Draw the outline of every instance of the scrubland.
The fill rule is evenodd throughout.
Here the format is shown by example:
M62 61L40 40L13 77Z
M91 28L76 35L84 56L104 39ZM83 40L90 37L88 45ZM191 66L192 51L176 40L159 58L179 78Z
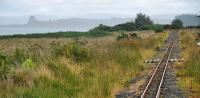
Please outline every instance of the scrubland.
M96 37L63 38L36 38L38 39L30 38L9 38L0 40L0 73L0 97L5 98L72 98L70 97L79 98L111 98L115 96L123 87L127 85L127 81L132 78L141 73L145 70L144 64L144 60L153 56L157 53L156 51L156 47L161 46L169 33L154 33L151 31L142 31L140 32L136 32L141 38L116 40L116 39L119 34L118 32L113 32L112 34L102 37ZM193 48L188 47L185 51L185 57L193 57L188 61L193 60L195 61L191 63L186 62L187 66L185 66L187 71L183 71L187 74L193 77L189 79L195 79L194 83L200 87L198 83L200 79L198 75L192 74L198 72L199 68L199 56L196 51L197 47ZM188 37L184 36L183 35L183 41L184 45L194 45L190 43L194 40L186 41ZM188 53L193 53L193 55L189 55ZM186 67L191 66L193 67Z
M183 49L182 54L182 56L185 60L185 62L176 64L176 69L178 77L179 77L178 82L179 87L185 91L187 97L188 96L190 98L198 98L200 95L200 47L198 46L197 45L197 33L200 32L200 29L183 29L185 30L180 30L181 36L181 42L180 42Z

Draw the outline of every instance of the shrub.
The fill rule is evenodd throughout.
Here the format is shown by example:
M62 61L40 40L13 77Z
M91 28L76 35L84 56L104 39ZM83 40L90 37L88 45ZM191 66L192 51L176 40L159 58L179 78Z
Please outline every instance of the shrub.
M117 41L124 39L133 39L140 38L136 33L132 33L128 34L122 33L121 35L117 36Z
M80 61L87 61L91 58L90 57L88 49L81 47L79 46L81 45L75 44L74 44L70 47L72 48L68 48L70 52L70 54L75 60L79 62Z
M163 26L158 24L154 25L154 28L153 28L156 33L161 32L165 31L164 30Z
M112 28L110 26L106 26L106 25L101 24L97 27L96 27L90 31L112 31Z
M152 25L143 25L143 27L142 25L140 29L143 30L148 30L153 29L154 26Z
M76 44L78 44L84 46L88 44L88 41L85 39L82 40L78 38L75 38L74 40Z
M85 34L82 36L91 37L102 37L110 34L106 32L101 30L93 30L91 31L90 31L82 34Z
M57 51L58 54L56 55L61 56L63 55L69 58L71 58L75 61L78 62L82 62L89 61L91 58L91 54L87 48L83 48L85 47L80 45L81 44L74 43L70 43L72 44L65 45Z
M117 37L117 40L125 39L129 37L128 34L125 34L123 33Z
M127 31L132 31L137 30L135 23L131 22L126 22L128 23L119 24L112 27L112 30L115 31L121 31L119 30L124 31L122 30Z

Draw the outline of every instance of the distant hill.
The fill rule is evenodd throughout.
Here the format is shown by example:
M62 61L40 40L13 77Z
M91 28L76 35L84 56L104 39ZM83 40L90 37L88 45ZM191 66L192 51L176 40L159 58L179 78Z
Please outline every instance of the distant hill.
M182 14L184 15L180 15L175 18L177 18L181 20L182 20L182 21L185 27L186 26L196 26L200 25L200 18L195 15L189 14Z
M53 20L49 19L48 21L46 20L39 20L34 16L30 16L29 19L27 19L28 22L23 24L19 24L19 26L32 27L56 27L75 28L80 27L85 28L83 27L89 28L93 28L99 25L100 24L109 25L107 26L112 26L123 23L130 22L131 20L131 18L119 18L103 19L85 19L77 18L61 19ZM13 26L13 24L11 25L5 25L8 26ZM3 26L2 24L1 26ZM16 26L15 24L14 26Z
M21 20L21 18L20 17L14 18L6 17L9 18L8 20L4 17L5 18L0 17L0 21L2 18L4 24L1 24L1 21L0 23L0 35L20 34L40 33L52 32L67 31L87 31L92 29L96 27L100 24L109 25L107 26L112 26L123 23L130 22L131 20L131 18L119 18L101 19L87 19L79 18L59 19L50 19L48 18L44 20L42 18L41 20L36 18L35 16L32 16L28 18L23 18L27 21L23 23L19 23L17 20ZM12 24L10 23L5 22L9 20L10 18L11 22L12 20L15 20L18 22ZM16 21L13 21L14 22Z

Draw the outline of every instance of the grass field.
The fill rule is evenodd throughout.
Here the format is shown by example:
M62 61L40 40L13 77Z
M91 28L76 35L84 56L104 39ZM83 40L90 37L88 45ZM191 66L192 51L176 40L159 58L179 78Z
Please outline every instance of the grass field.
M177 74L179 78L178 84L180 88L186 91L188 97L191 98L198 98L200 94L200 47L196 45L197 41L196 40L196 33L200 31L199 29L185 29L180 31L181 35L181 44L183 49L184 49L182 53L182 57L186 60L184 63L176 64Z
M131 39L125 39L117 41L116 39L119 34L116 32L114 32L109 35L102 37L92 37L88 38L84 37L76 38L40 38L36 39L20 38L4 39L0 40L0 91L0 97L5 98L72 98L70 97L79 98L111 98L125 86L127 81L135 76L145 70L143 63L144 59L151 57L156 54L156 48L158 45L162 45L168 34L169 33L154 33L151 31L143 31L138 33L141 38Z

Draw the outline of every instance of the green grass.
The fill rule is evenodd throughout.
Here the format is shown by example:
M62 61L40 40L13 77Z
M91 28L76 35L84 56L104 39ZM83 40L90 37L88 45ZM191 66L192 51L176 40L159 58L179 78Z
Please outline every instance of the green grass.
M70 87L63 84L60 81L56 80L49 80L48 78L44 77L40 77L36 78L34 83L35 83L33 87L29 88L14 88L11 90L15 93L10 93L5 96L2 97L19 98L68 98L72 97L76 95L76 93L80 92L80 89L74 87Z

